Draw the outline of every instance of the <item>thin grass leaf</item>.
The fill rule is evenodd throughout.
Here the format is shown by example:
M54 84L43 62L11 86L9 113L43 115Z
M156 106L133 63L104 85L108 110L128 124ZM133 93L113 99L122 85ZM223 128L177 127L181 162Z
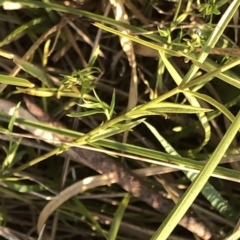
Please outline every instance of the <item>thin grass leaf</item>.
M213 111L210 109L204 108L192 106L190 105L178 104L174 103L162 102L164 103L159 103L157 108L148 108L147 110L150 112L162 114L163 113L180 113L191 114L196 113L194 114L200 113Z
M45 188L40 185L37 184L33 185L27 184L29 185L27 185L23 183L18 183L21 181L19 180L11 181L7 179L5 180L4 178L3 182L9 189L15 191L13 192L25 193L38 192L46 190Z
M167 114L163 113L160 114L158 111L157 113L153 111L143 110L139 110L139 109L136 111L130 111L125 114L124 117L125 120L129 120L133 119L140 118L143 116L152 116L161 115L165 117L166 118L167 118Z
M32 87L36 86L27 80L22 78L21 78L9 76L0 74L0 83L3 84L12 85L22 87L34 88Z
M112 95L111 105L110 103L109 112L109 119L108 119L109 121L112 117L114 113L114 110L116 98L116 95L115 88Z
M204 138L204 139L200 146L195 149L192 149L187 151L188 155L192 156L193 155L196 153L200 152L203 148L209 142L211 135L211 129L209 124L208 119L205 114L205 113L202 112L197 114L199 120L204 130L205 135ZM164 63L169 72L174 80L179 87L183 81L183 80L179 74L172 65L169 61L165 56L165 55L160 52L159 52ZM187 93L184 93L185 96L191 105L195 107L201 107L199 103L196 98L191 95Z
M112 221L108 237L107 239L109 240L113 240L117 239L117 234L120 227L121 221L124 215L124 213L128 204L130 200L131 196L129 193L127 193L121 202L117 209L117 210L114 215L113 221Z
M208 82L213 78L211 77L217 77L222 80L235 87L240 89L240 82L238 78L235 78L230 75L226 73L222 73L240 64L240 58L237 58L226 64L220 67L216 67L208 63L210 62L208 61L207 60L204 64L192 59L191 60L194 64L203 70L207 72L207 74L204 74L204 75L189 82L185 83L182 82L180 86L178 87L183 88L188 88L193 86L197 84L204 84Z
M90 59L88 65L89 67L93 67L98 57L100 49L100 46L98 45L93 53L93 54Z
M18 140L10 144L9 149L7 151L7 155L2 164L2 170L4 171L11 168L16 162L16 157L17 151L21 142L22 139L20 137Z
M86 101L82 104L77 104L78 106L83 107L89 109L102 109L102 105L103 104L94 102Z
M94 217L89 210L85 206L81 201L74 197L72 200L73 200L78 209L80 213L84 216L92 223L93 227L107 239L107 236L106 231L104 231L98 222L99 221L96 221Z
M99 132L99 133L89 137L88 142L96 142L96 141L101 139L105 139L111 136L121 133L125 131L129 131L133 129L136 126L140 124L145 120L143 119L139 119L141 120L134 121L120 125L119 123L116 128L116 126L114 126L109 128L105 130L102 131L104 132Z
M190 94L207 102L218 109L221 112L219 113L223 113L232 123L234 119L235 118L233 114L222 104L219 103L219 102L212 98L204 94L199 93L195 92L188 91L184 91L182 92L186 92Z
M25 30L30 28L30 27L38 25L38 24L46 22L49 18L45 17L39 17L41 18L36 18L26 23L22 24L17 28L14 30L7 36L1 41L0 42L0 47L4 46L4 45L8 44L22 34Z
M14 57L13 60L16 65L17 65L26 72L31 75L40 80L45 86L52 87L53 85L52 81L51 80L45 72L39 68L28 62L24 60L20 59L16 57Z
M66 116L70 117L79 118L83 117L90 116L97 114L104 114L104 111L102 110L90 110L88 111L84 111L75 113L67 114Z
M14 110L13 114L9 122L8 127L8 129L11 133L13 130L13 129L16 117L16 113L18 109L19 108L21 103L19 102L16 106Z
M168 54L172 56L182 56L185 55L181 53L173 50L167 49L166 48L161 46L157 44L152 43L141 39L119 31L109 27L105 26L102 24L98 23L94 23L94 27L95 26L99 28L112 33L115 35L117 35L123 37L128 38L128 39L153 49L160 51L163 53Z
M81 96L80 95L75 93L71 90L69 89L65 89L61 91L58 90L60 89L54 88L38 88L30 89L16 88L19 89L11 94L25 93L33 96L46 97L50 97L57 96L58 92L60 96L66 97L79 98L92 101L92 102L96 102L96 98L88 94L81 94ZM81 93L81 91L79 92Z

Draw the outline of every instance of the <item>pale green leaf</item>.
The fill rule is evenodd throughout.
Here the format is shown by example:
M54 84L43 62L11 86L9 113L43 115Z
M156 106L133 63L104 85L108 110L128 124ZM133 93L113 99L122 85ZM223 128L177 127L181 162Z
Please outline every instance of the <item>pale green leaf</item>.
M36 86L27 80L22 78L21 78L10 76L0 74L0 83L3 84L12 85L22 87L34 88L32 87Z

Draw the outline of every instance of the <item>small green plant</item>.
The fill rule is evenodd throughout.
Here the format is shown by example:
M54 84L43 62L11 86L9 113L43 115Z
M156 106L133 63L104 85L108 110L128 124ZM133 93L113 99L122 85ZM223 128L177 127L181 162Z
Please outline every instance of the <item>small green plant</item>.
M81 70L75 71L70 75L62 75L64 78L61 83L61 87L60 85L59 90L60 91L67 89L72 89L72 91L81 96L84 96L84 94L89 93L94 87L93 82L96 78L95 74L99 74L100 73L100 69L96 67L87 67ZM58 93L58 97L60 97L59 95ZM80 91L79 89L80 87Z
M221 14L220 9L219 11L219 6L217 5L215 0L210 0L206 3L199 3L199 10L202 14L205 19L205 16L210 16L210 23L212 23L212 21L213 15L217 15Z

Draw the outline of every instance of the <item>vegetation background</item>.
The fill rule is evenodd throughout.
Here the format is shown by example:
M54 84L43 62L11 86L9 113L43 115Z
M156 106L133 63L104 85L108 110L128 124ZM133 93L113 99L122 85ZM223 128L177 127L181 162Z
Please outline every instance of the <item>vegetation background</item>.
M31 0L1 1L0 18L1 22L0 41L0 124L1 153L0 188L1 198L0 221L0 237L11 240L28 239L122 239L158 240L217 239L235 240L240 238L239 222L240 140L239 136L240 122L240 98L239 1L191 0L162 1L158 0L69 0L65 1Z

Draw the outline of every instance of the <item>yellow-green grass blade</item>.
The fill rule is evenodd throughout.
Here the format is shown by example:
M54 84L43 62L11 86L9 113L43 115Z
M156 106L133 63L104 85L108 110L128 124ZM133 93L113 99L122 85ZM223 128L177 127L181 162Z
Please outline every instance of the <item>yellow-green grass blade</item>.
M0 83L3 84L12 85L22 87L33 88L35 85L29 81L23 78L8 76L9 75L4 75L0 74Z
M204 186L224 155L239 130L240 126L240 111L238 114L224 136L211 157L193 182L170 213L159 228L151 239L152 240L166 240L169 236L175 227L190 207Z

